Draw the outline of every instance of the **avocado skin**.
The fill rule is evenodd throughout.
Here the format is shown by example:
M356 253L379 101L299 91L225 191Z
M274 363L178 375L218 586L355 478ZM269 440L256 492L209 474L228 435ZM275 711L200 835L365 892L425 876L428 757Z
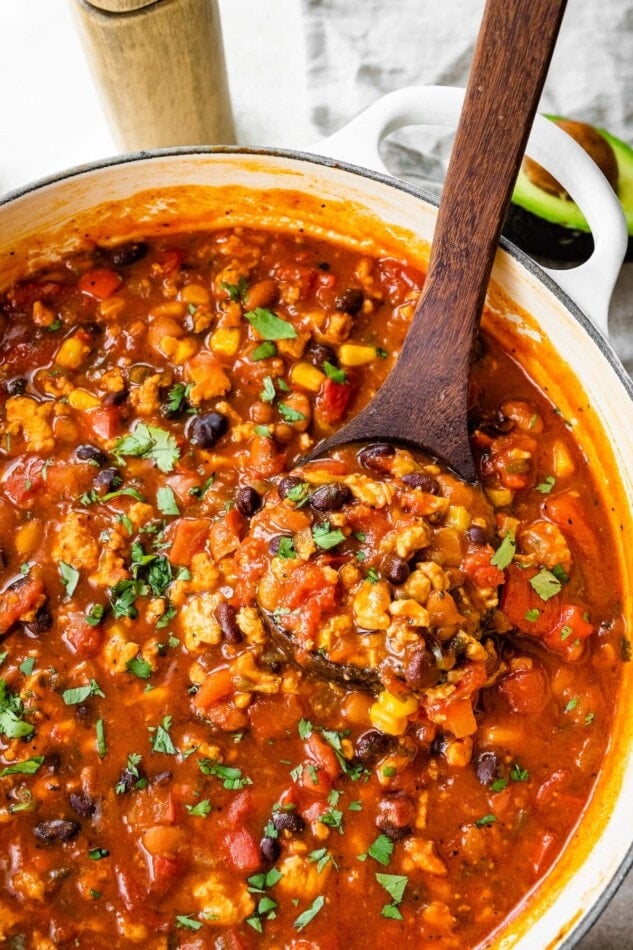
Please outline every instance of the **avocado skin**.
M502 232L505 237L543 266L566 266L571 267L582 263L588 259L593 251L594 244L592 235L587 232L550 222L512 202ZM629 235L625 261L633 261L633 236Z

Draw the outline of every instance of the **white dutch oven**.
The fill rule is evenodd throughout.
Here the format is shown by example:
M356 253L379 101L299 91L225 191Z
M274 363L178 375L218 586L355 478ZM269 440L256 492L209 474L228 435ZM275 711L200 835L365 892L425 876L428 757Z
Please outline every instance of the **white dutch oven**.
M191 148L137 154L78 168L58 177L39 182L0 201L0 290L25 272L88 242L198 228L209 228L245 224L321 234L365 250L426 261L436 215L436 200L387 174L377 152L380 140L395 129L409 124L456 125L463 91L438 87L405 89L385 97L318 148L322 155L232 148ZM613 519L613 532L622 563L633 520L633 387L606 339L608 303L623 259L627 237L621 209L606 181L581 149L552 123L538 117L527 151L563 183L586 214L595 237L595 250L589 261L572 271L545 272L507 243L498 253L488 297L485 328L507 348L514 348L530 375L572 423ZM568 948L590 927L630 867L633 836L633 731L633 670L625 669L609 750L590 803L556 866L534 892L528 902L491 942L499 948ZM632 617L630 582L624 571L626 617ZM337 161L341 156L365 166L361 168Z

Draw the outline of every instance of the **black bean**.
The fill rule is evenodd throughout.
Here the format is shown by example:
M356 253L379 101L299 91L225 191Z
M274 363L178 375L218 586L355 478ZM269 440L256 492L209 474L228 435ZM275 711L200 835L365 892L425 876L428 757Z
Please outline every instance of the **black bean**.
M430 751L432 755L438 755L443 754L446 748L447 744L447 738L445 734L440 732L436 735L431 744Z
M490 534L483 527L476 525L472 525L467 531L467 535L470 541L475 544L482 545L490 543L491 539Z
M36 824L34 828L35 837L39 840L45 843L63 842L71 840L79 834L81 827L79 823L73 820L55 819L42 821Z
M402 476L402 480L409 488L420 488L423 492L437 495L440 493L440 486L437 480L432 476L424 472L412 472Z
M498 409L493 412L487 413L478 421L477 427L488 435L495 437L501 434L505 434L512 430L514 426L514 421L510 418L503 415Z
M69 802L74 811L83 818L90 818L94 813L96 809L96 804L92 797L84 790L79 792L71 792L69 796Z
M106 453L101 449L99 447L89 443L85 443L78 446L75 452L76 458L82 461L88 461L96 463L100 468L107 463L108 457Z
M204 449L212 448L216 443L228 430L228 418L220 412L212 411L207 413L194 416L189 424L187 428L187 436L192 444Z
M116 490L122 485L123 480L117 468L113 467L108 467L100 471L93 479L93 486L99 495L104 495Z
M173 781L173 772L169 770L164 771L159 773L151 780L153 785L163 786L168 784Z
M389 443L374 443L360 450L357 457L360 464L371 470L383 472L389 470L389 459L395 455L395 447Z
M220 628L223 637L226 642L233 644L237 644L241 642L243 637L236 620L237 613L236 609L232 605L225 601L221 601L218 605L215 612L215 616Z
M290 810L281 810L273 813L272 818L272 824L277 831L287 831L292 834L301 833L305 827L305 822L301 815L294 809Z
M279 857L281 853L281 847L277 838L265 836L260 843L260 853L263 859L266 863L273 864Z
M474 764L477 777L481 784L487 786L491 784L498 776L499 764L499 760L497 756L494 752L482 752L477 757Z
M110 393L106 395L103 401L104 407L120 406L126 401L129 395L129 390L125 388L117 392Z
M329 483L321 486L313 492L310 497L309 502L312 508L318 511L336 511L352 501L352 493L347 485L336 483Z
M88 321L80 324L79 330L84 337L85 338L96 338L103 333L103 327L97 323L92 321Z
M51 629L53 622L53 618L50 610L48 604L44 604L37 609L34 618L28 622L27 627L33 634L38 635L42 634Z
M385 734L376 730L368 730L359 737L355 743L355 755L365 767L370 767L374 764L381 758L388 753L392 745L392 739Z
M148 247L146 243L142 241L137 241L120 245L111 249L110 254L111 263L115 266L128 266L140 260L145 257L148 251Z
M6 391L9 396L15 396L23 394L27 385L27 380L23 378L15 378L7 381L5 384Z
M124 768L121 773L116 787L119 794L130 792L135 787L136 783L139 779L139 776L135 774L127 768Z
M280 498L285 499L291 491L303 484L301 480L294 476L287 476L282 478L278 484L277 488Z
M407 579L410 573L410 569L408 563L402 558L394 554L390 554L385 557L381 564L381 572L384 578L393 584L399 585L404 583Z
M235 498L235 506L240 513L247 517L251 517L261 507L262 499L259 493L253 487L248 486L238 489Z
M364 302L364 295L362 290L357 287L349 287L336 297L335 302L336 309L354 315L358 313L362 307Z
M318 343L312 343L306 351L305 356L310 363L320 369L322 369L324 363L327 362L335 366L337 365L337 356L334 349L324 344Z
M405 682L409 688L416 690L427 688L436 684L441 674L438 670L434 659L430 653L424 649L414 649L407 658L404 673Z

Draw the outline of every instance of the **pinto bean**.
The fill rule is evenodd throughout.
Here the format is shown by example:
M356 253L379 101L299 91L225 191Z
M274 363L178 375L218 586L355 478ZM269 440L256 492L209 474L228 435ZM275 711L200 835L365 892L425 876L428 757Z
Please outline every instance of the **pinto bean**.
M244 298L244 305L247 312L256 308L265 308L271 306L276 300L278 296L278 288L276 282L270 278L265 278L258 281L248 288Z
M221 601L218 605L215 612L215 616L220 628L223 638L227 643L236 644L240 643L244 639L236 620L237 611L232 605L225 601Z

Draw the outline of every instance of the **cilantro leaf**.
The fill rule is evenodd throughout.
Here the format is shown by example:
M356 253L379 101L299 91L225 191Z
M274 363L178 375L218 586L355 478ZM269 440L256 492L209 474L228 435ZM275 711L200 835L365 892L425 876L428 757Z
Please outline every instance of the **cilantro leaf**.
M496 816L492 814L488 814L476 820L475 825L478 827L484 827L491 824L496 823L498 820Z
M89 625L94 627L99 625L101 622L105 613L105 606L98 603L93 603L90 607L85 619Z
M96 681L93 678L89 683L75 688L70 688L62 692L62 699L66 705L75 705L83 703L87 699L92 696L106 697Z
M315 917L323 907L325 902L324 896L319 895L306 910L299 915L295 920L293 924L294 928L299 931L303 930Z
M158 507L162 514L167 515L179 515L180 511L176 499L173 489L168 486L161 486L156 493L156 502Z
M70 599L75 591L80 577L79 571L70 565L60 560L59 565L59 569L61 581L66 590L66 594Z
M272 379L270 376L266 376L263 381L263 388L259 395L260 400L267 403L272 403L276 397L276 390Z
M278 408L280 414L285 421L290 423L294 422L305 421L307 417L303 413L293 408L285 403L279 403Z
M138 423L132 432L118 439L113 450L113 454L118 457L127 456L152 459L161 472L166 473L172 472L180 455L176 441L172 434L163 429L143 423Z
M347 539L340 529L330 529L329 521L324 523L312 525L312 536L315 543L318 547L324 550L328 550L336 546Z
M191 915L176 915L175 919L177 928L185 928L193 931L197 931L201 929L203 925L201 921L193 919Z
M549 494L552 490L556 482L555 476L549 475L544 478L544 480L536 485L536 490L543 494Z
M166 715L159 726L155 727L148 727L151 734L151 741L152 751L159 752L170 755L177 755L178 753L169 733L172 722L172 716Z
M337 367L328 361L324 361L322 365L327 377L340 384L344 384L348 382L347 374L344 370Z
M531 586L543 601L547 601L559 593L562 587L561 581L549 570L542 568L529 582Z
M220 285L222 289L226 291L233 302L239 302L243 300L248 288L248 282L245 276L241 275L238 279L237 285L226 282L221 282Z
M137 657L130 659L126 664L127 669L134 675L139 678L146 680L150 678L152 671L152 666L143 658L137 655Z
M16 774L26 774L31 775L36 774L43 763L45 758L44 756L38 756L8 765L0 771L0 777Z
M375 876L377 881L387 892L395 903L398 904L402 901L405 889L408 883L408 877L404 875L396 875L377 872Z
M513 532L507 532L501 543L490 560L490 563L501 570L505 569L513 560L516 549L516 542Z
M294 327L287 321L280 318L270 310L263 308L256 308L245 313L244 317L264 340L270 341L284 339L297 339L297 333Z
M294 546L293 538L286 536L282 536L279 541L276 556L283 559L296 559L296 552Z
M275 356L277 353L277 348L275 343L271 341L264 341L253 351L250 357L252 361L260 361Z
M529 608L525 613L525 619L531 622L537 621L540 615L540 611L536 608Z
M186 809L190 815L197 817L206 817L211 812L212 808L209 799L204 799L193 805L185 805Z
M384 866L388 866L393 852L394 846L393 842L385 835L381 833L367 849L367 854Z
M253 783L251 779L243 775L240 769L223 765L206 758L199 760L198 765L201 772L206 775L211 775L222 780L224 788L230 790L238 790Z
M191 384L186 384L181 382L173 385L168 391L165 406L166 411L171 414L178 414L186 407L188 394L191 388Z

